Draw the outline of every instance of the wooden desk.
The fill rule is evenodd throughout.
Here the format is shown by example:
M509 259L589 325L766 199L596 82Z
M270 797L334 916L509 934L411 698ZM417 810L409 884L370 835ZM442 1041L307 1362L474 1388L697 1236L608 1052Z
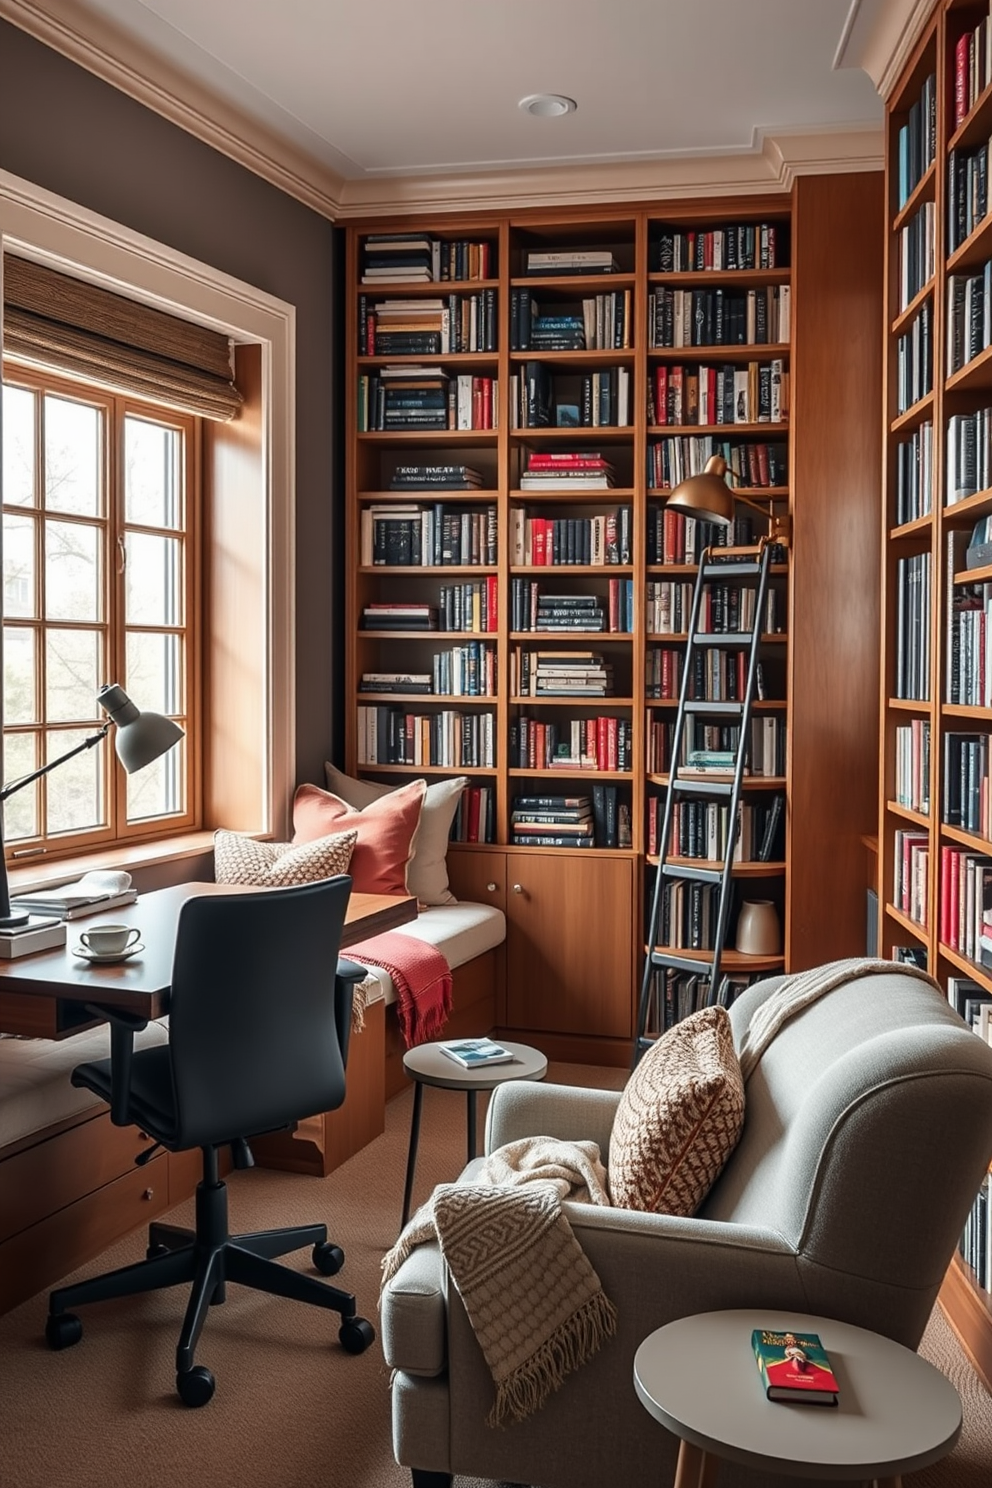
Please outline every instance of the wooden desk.
M143 894L131 905L68 922L66 946L11 960L0 960L0 1031L37 1037L63 1038L95 1022L85 1006L93 1003L125 1010L152 1020L167 1012L179 908L194 895L238 892L236 886L192 882ZM352 892L341 943L342 948L412 921L418 915L416 898ZM138 957L118 965L95 965L72 954L79 932L103 921L140 926L144 949Z

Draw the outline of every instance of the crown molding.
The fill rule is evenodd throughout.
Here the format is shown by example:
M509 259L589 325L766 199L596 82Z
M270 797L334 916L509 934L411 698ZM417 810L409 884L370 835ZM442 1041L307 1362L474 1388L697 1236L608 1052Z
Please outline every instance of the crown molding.
M106 21L69 0L0 0L0 16L332 221L434 211L520 210L525 208L615 204L728 194L788 193L797 175L882 169L883 141L881 125L838 129L757 133L750 148L718 155L702 154L637 161L345 179L270 131ZM904 8L915 0L892 0L890 8Z
M853 0L849 21L835 64L862 68L871 79L883 100L888 100L915 45L935 9L935 0L879 0L876 13L862 36L857 33L856 20L863 0Z

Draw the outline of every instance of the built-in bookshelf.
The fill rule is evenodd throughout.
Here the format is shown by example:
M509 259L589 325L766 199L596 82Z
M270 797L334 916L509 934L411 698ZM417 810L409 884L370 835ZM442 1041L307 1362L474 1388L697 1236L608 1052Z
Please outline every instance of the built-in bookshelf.
M992 228L988 187L992 125L992 31L988 4L939 0L887 104L885 449L883 526L882 749L879 830L879 945L882 955L909 955L932 972L978 1035L988 1037L988 1014L980 1011L992 998L992 823L989 812L989 748L992 731L992 672L987 656L989 611L992 606L992 479L989 406L992 401ZM992 1381L992 1300L987 1269L975 1243L987 1202L986 1184L942 1295L950 1317L988 1381Z
M593 209L354 223L347 228L348 768L383 782L430 772L467 775L473 805L460 814L448 863L456 893L498 904L508 916L504 987L496 992L501 1031L537 1040L558 1056L626 1064L631 1056L647 903L670 764L667 747L698 559L706 544L756 540L767 524L742 505L733 532L665 513L667 493L715 452L726 457L730 485L766 510L801 521L804 497L811 541L799 549L810 587L797 612L810 659L815 648L815 611L833 612L832 584L850 585L849 537L819 519L825 502L857 498L869 514L873 494L848 428L802 452L794 420L804 390L833 417L837 356L818 331L800 344L792 290L797 248L808 247L807 283L831 274L880 304L881 271L850 245L878 188L870 178L844 177L842 199L811 179L804 194ZM863 900L814 840L846 817L813 790L820 708L849 707L834 743L843 761L874 770L858 721L861 695L878 695L874 663L819 657L811 670L792 654L797 569L785 549L777 557L761 626L761 684L744 795L732 922L744 899L772 898L783 924L783 954L772 958L724 957L736 989L756 975L814 963L826 935L833 954L854 953L863 941ZM701 623L728 641L708 648L707 670L693 684L715 704L740 690L741 634L755 619L746 585L713 583ZM731 829L704 801L688 797L677 824L686 857L701 857ZM825 299L858 378L878 377L862 328L844 324L846 293ZM798 780L813 832L796 865L790 803ZM842 249L829 266L821 257L823 209L836 219ZM693 747L731 748L727 725L713 717ZM869 543L854 540L855 566L871 573L878 521L871 517ZM878 444L871 402L858 395L858 437ZM820 899L832 878L833 925L821 924ZM408 278L368 273L403 258ZM477 417L474 386L492 388ZM874 603L866 580L854 608ZM792 697L800 706L797 751Z

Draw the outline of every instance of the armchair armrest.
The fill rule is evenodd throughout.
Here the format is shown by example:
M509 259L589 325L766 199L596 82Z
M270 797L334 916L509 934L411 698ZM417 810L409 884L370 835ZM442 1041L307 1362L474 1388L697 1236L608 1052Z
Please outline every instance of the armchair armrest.
M485 1146L486 1154L507 1143L528 1136L541 1135L567 1141L591 1140L598 1144L603 1162L607 1161L610 1134L620 1092L524 1081L512 1081L495 1088L488 1110Z

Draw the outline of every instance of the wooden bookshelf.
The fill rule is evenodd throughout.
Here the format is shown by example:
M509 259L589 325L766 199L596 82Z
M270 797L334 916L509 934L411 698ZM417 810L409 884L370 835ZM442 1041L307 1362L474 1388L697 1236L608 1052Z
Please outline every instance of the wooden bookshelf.
M649 654L661 645L685 651L686 636L647 629L649 583L695 583L695 564L669 561L649 547L649 527L666 500L663 480L649 477L649 453L663 439L714 439L739 449L775 443L782 451L773 471L738 476L740 491L791 516L796 541L773 577L779 623L761 642L770 686L756 716L778 718L785 731L784 774L749 777L745 798L763 807L777 791L785 797L785 828L772 862L744 864L734 878L737 898L773 897L783 920L784 954L776 960L729 957L741 979L861 952L864 933L861 835L875 825L878 659L863 637L877 633L879 406L882 379L876 326L881 313L881 178L868 174L804 178L792 192L760 197L669 201L624 207L380 219L347 225L347 668L346 769L385 781L423 773L411 767L359 765L358 707L395 703L410 711L491 711L495 718L495 765L460 771L493 793L492 841L451 845L448 867L456 894L497 904L508 916L504 983L496 993L500 1033L537 1042L553 1057L626 1065L630 1061L643 952L645 901L654 867L648 856L648 811L667 786L667 772L647 769L647 722L671 719L674 704L648 695ZM485 352L418 352L416 362L495 379L499 414L494 428L424 432L358 427L361 382L397 356L367 355L362 333L373 302L469 295L479 288L473 281L363 285L363 246L370 233L412 233L418 229L445 242L467 239L489 243L485 288L494 291L495 341ZM362 562L362 515L369 507L417 501L418 492L390 492L391 474L399 464L466 464L482 472L484 490L422 494L452 510L496 506L496 562L484 570ZM648 305L672 291L720 291L723 301L756 292L770 305L791 290L789 326L746 344L651 345ZM599 783L613 785L629 819L629 841L611 848L527 847L513 842L511 813L518 794L590 794ZM758 392L773 360L788 379L788 401L775 425L754 397L741 422L694 422L648 405L661 368L731 367ZM630 759L609 773L586 765L521 765L510 749L522 717L551 723L612 715L630 730ZM441 631L368 631L360 621L368 603L435 602L439 584L470 582L485 571L497 581L495 629L478 636ZM475 638L496 648L496 686L492 698L370 694L360 690L363 672L427 673L434 653ZM513 545L517 519L588 521L629 507L629 549L606 561L547 566ZM523 426L511 379L524 376L533 362L549 374L554 405L583 405L584 379L622 369L628 391L619 419L597 427ZM554 594L597 595L607 610L611 582L629 586L633 614L630 629L560 633L516 628L513 581ZM766 223L774 226L779 247L774 268L662 268L660 235ZM511 660L527 650L598 651L613 668L612 696L528 696L511 679ZM618 344L518 346L522 295L565 323L582 300L610 296ZM600 452L614 467L611 489L527 489L528 455L571 451ZM527 253L570 250L611 252L613 273L528 275ZM611 376L609 417L622 405L621 379ZM761 515L750 512L755 537L765 529Z
M956 633L955 602L971 592L981 598L988 571L967 571L961 550L979 519L992 515L990 483L955 481L959 421L992 404L992 352L978 341L952 361L952 276L976 274L992 255L992 214L957 225L951 221L968 153L987 145L992 135L992 91L987 84L963 99L964 119L956 118L956 52L959 40L989 17L989 5L939 0L886 104L886 234L883 555L882 574L880 788L878 840L879 950L884 957L908 947L946 988L949 978L966 978L980 990L992 991L992 976L964 914L954 926L942 890L951 888L946 855L952 851L992 864L992 837L986 821L961 819L960 795L969 796L956 737L992 735L992 713L978 677L972 701L959 696L957 676L970 666ZM992 1299L960 1256L954 1259L940 1298L952 1324L988 1385L992 1388ZM923 312L930 317L928 388L916 388L908 403L899 375L899 344ZM924 261L915 280L906 283L902 239L926 211L932 213L932 266ZM917 180L906 178L904 144L933 89L932 160L923 151ZM920 469L929 473L930 495L908 494L909 442ZM922 605L916 606L899 587L929 565ZM988 446L988 434L978 433L976 447ZM974 755L975 784L984 771ZM915 870L917 881L902 889Z

